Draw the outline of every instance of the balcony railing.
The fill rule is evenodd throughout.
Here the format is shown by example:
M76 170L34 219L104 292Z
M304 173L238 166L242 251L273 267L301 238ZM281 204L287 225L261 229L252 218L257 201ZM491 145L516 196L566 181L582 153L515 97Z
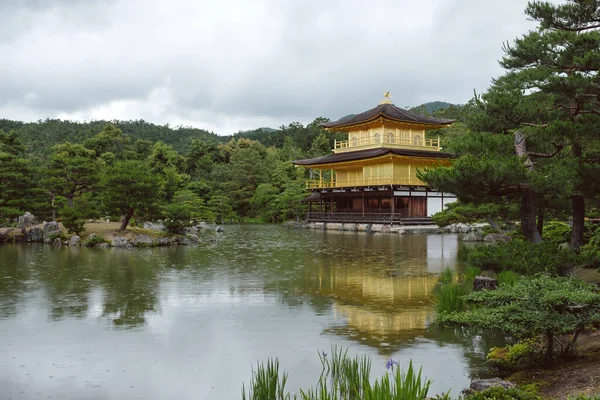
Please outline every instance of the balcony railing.
M307 222L313 222L360 223L379 223L415 225L424 225L433 224L429 217L408 217L407 213L393 213L389 212L370 213L352 212L353 213L337 212L311 212L307 213Z
M306 181L306 189L319 189L336 188L353 187L376 186L402 185L411 186L427 186L424 182L414 177L402 177L385 176L381 177L367 177L359 180L333 179L315 179Z
M335 141L334 146L334 151L339 152L356 150L362 148L372 148L382 146L400 148L425 149L432 151L437 151L441 150L439 137L435 139L426 139L420 135L409 138L398 138L397 136L388 134L376 134L365 137L341 141Z

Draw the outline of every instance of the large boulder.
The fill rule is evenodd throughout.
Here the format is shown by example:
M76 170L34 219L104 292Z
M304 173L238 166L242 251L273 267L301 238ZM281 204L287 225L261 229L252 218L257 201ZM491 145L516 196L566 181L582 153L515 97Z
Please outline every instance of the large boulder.
M189 241L190 243L195 245L199 243L199 239L197 235L191 234L187 234L186 237Z
M472 231L469 233L465 234L462 240L466 242L478 242L483 241L483 236L481 232L477 231Z
M490 290L492 290L497 289L498 285L498 281L495 279L489 277L481 276L477 276L474 278L473 285L473 291Z
M80 241L80 237L78 235L75 235L71 236L69 243L70 246L78 246Z
M53 221L49 221L51 222L44 222L43 226L42 227L44 234L46 234L50 232L54 232L59 230L59 226L57 222Z
M127 248L128 246L131 247L131 243L125 238L123 237L117 237L112 240L111 245L112 247L116 247Z
M63 246L62 245L62 242L60 237L56 237L52 242L53 245L59 247Z
M505 243L511 241L511 237L500 233L491 233L487 235L483 238L484 243L485 242L494 243Z
M224 232L224 229L222 225L217 225L215 229L215 232L220 233Z
M471 381L470 387L470 391L477 392L484 391L493 387L501 387L505 389L515 388L516 386L515 384L509 381L506 381L499 378L493 378L489 379L475 379Z
M42 229L38 227L33 227L29 229L27 236L27 241L30 242L42 242L44 239L44 233Z
M472 228L471 225L463 223L459 223L457 224L456 225L456 232L459 233L467 233L471 232Z
M168 246L172 244L172 239L168 237L161 237L156 239L156 245L159 246Z
M138 247L146 247L153 246L154 243L151 237L147 235L136 235L133 241L133 246Z
M33 226L37 224L38 223L35 217L31 213L27 212L26 211L24 215L18 217L17 222L17 227L22 228L28 228Z

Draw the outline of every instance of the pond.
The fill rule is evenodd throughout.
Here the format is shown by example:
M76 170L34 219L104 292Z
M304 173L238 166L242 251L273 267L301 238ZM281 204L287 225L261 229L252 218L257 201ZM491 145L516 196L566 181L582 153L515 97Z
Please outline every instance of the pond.
M376 235L352 232L292 230L272 225L226 226L225 233L202 232L200 246L126 250L64 247L60 248L40 244L0 246L0 399L240 399L242 383L249 383L252 364L277 356L283 369L289 372L288 389L308 388L316 382L321 369L317 351L329 352L332 344L349 348L349 353L371 355L374 377L385 373L386 360L392 358L406 368L410 359L433 381L431 395L451 389L454 396L470 383L470 375L478 375L488 349L502 339L487 335L470 335L458 329L442 329L433 324L433 292L440 271L446 266L461 271L457 256L460 241L456 235Z

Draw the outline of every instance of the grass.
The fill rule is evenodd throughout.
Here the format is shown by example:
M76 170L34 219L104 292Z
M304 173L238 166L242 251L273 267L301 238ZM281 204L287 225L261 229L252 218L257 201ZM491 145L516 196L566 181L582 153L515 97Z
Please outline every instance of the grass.
M257 366L257 371L253 371L248 393L243 385L242 399L247 400L385 400L417 400L426 399L432 381L422 378L421 368L417 371L410 362L406 372L401 371L397 362L389 359L387 366L390 371L372 383L370 379L371 361L368 356L356 356L352 358L347 355L347 351L332 345L330 354L323 353L319 354L322 370L317 386L306 391L301 389L299 395L293 395L285 392L285 385L287 381L287 374L279 371L279 364L277 360L270 360Z

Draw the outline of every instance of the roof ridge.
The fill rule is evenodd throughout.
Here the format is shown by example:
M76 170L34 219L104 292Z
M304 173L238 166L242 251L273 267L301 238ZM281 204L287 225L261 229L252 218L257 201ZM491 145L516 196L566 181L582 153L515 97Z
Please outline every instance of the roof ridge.
M392 104L392 107L396 109L399 112L405 115L409 118L413 119L415 121L420 121L414 115L410 115L408 110L405 110L396 106L395 104Z

